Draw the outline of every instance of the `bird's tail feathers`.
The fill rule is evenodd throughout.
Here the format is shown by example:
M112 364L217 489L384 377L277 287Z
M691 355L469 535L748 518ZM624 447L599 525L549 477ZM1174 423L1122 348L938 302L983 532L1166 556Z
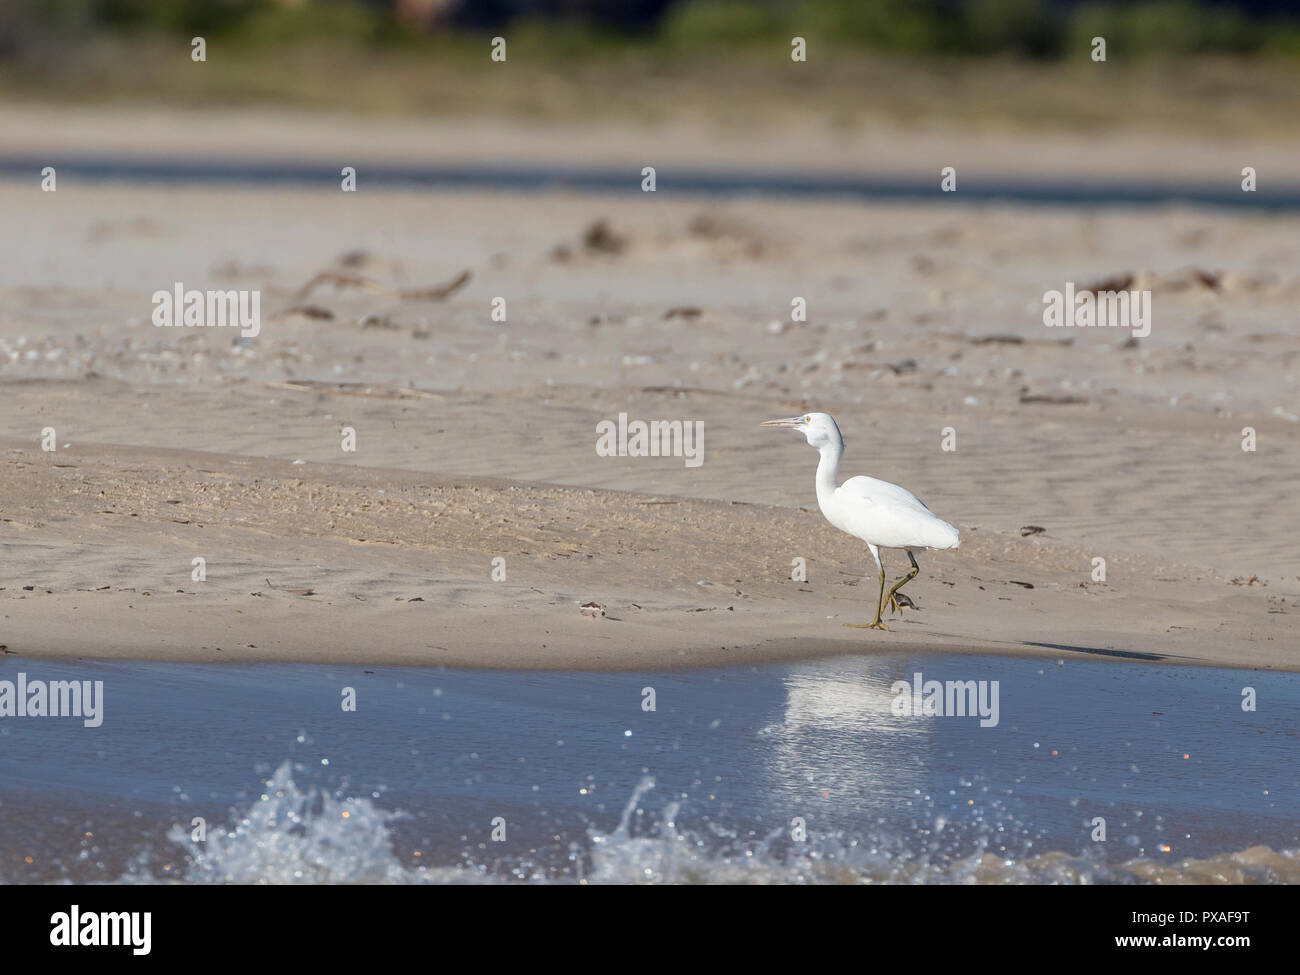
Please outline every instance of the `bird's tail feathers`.
M960 537L959 531L955 527L943 521L942 528L936 531L936 542L929 547L935 549L959 549Z

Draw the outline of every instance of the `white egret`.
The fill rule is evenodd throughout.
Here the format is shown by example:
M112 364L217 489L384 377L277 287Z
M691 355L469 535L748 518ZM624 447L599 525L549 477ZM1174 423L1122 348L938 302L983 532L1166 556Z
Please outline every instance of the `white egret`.
M901 613L896 595L900 588L920 573L913 551L919 549L953 549L959 546L959 534L956 528L937 517L914 495L898 485L866 476L855 476L836 487L837 475L845 443L833 417L825 413L809 413L799 417L764 421L761 426L787 428L799 431L820 454L816 475L816 493L820 510L830 523L841 530L865 541L878 567L880 589L874 621L868 624L843 624L859 628L887 629L881 618L887 604ZM885 574L880 554L881 548L901 548L907 552L912 568L885 593Z

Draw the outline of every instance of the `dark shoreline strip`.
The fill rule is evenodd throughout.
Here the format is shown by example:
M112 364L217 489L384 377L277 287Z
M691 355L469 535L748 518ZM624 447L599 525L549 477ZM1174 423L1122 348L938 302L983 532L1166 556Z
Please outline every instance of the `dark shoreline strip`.
M951 204L1001 202L1056 206L1131 205L1194 205L1258 211L1300 209L1300 185L1286 185L1243 193L1235 176L1218 185L1204 184L982 180L976 176L964 175L959 192L942 193L938 180L872 175L855 176L772 170L766 171L678 169L663 165L657 175L658 192L697 195L761 194L802 197L843 197ZM54 153L44 156L0 156L0 177L37 180L44 166L54 166L62 179L157 183L339 184L342 163L132 157L128 156L64 156ZM640 193L639 169L571 169L562 167L459 164L388 165L358 164L358 181L369 187L419 187L610 193Z

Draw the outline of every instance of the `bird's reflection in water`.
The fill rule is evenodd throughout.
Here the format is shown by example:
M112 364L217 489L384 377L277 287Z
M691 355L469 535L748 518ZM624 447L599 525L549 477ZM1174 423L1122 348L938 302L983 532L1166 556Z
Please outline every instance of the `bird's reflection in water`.
M893 681L905 678L897 662L862 660L844 664L831 672L822 665L793 669L784 679L786 698L782 722L766 729L771 751L767 768L774 801L783 796L795 806L810 799L831 800L836 808L883 812L912 802L926 777L925 756L930 749L935 726L930 719L896 716L891 710Z

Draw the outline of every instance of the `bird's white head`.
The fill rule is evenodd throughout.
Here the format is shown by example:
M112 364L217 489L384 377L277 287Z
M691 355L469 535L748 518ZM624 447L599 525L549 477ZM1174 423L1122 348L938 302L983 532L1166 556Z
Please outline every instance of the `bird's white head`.
M818 449L829 446L842 446L843 442L838 426L832 416L826 413L813 412L797 417L764 421L761 426L793 429L804 435L810 445Z

